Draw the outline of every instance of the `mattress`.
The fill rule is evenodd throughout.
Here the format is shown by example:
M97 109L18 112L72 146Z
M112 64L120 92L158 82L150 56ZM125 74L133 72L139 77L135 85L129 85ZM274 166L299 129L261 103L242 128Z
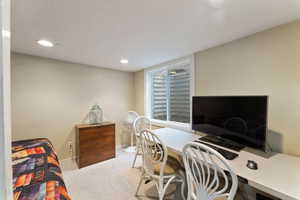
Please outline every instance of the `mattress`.
M58 159L56 154L51 143L48 139L42 138L37 139L17 141L12 143L12 152L13 174L13 186L14 200L70 200L66 187L63 180L62 173Z

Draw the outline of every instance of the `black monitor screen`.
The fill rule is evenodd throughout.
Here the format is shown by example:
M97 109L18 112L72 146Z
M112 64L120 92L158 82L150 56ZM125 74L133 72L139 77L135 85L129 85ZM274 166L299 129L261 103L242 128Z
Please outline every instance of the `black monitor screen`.
M193 103L192 126L193 130L203 132L207 134L221 137L241 144L247 146L265 151L266 147L267 119L267 114L268 96L218 96L214 97L202 96L198 96L193 98Z

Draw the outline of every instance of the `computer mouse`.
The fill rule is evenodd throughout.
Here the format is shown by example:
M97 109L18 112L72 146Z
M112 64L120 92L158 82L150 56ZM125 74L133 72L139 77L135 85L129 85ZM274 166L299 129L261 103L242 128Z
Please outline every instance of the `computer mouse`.
M256 162L251 160L248 160L248 162L246 166L250 169L255 170L259 169L258 168L258 166Z

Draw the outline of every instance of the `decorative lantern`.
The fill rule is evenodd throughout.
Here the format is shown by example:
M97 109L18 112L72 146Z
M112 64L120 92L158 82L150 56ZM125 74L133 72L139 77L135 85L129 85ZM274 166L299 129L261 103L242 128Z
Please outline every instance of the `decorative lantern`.
M102 122L103 120L103 112L99 105L97 104L96 104L93 106L92 107L89 112L88 119L89 117L89 124L98 124Z

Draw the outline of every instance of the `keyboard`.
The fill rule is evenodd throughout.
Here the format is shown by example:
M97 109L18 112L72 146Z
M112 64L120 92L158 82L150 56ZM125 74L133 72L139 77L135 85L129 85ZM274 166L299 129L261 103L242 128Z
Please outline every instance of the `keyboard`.
M242 145L234 142L232 141L229 142L229 141L222 138L213 137L209 136L204 136L206 137L201 137L200 140L211 143L221 146L226 148L231 149L235 151L239 151L245 147L245 146Z
M215 150L221 154L224 158L228 160L232 160L239 156L238 154L225 150L209 144L202 142L198 140L194 141L205 145Z

